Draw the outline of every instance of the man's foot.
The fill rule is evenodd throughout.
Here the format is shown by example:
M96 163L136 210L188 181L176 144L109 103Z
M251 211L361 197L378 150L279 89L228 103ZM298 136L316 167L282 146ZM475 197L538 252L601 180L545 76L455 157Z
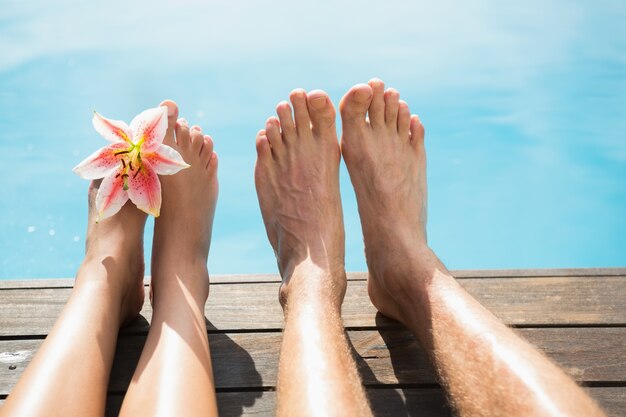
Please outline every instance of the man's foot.
M193 279L193 282L183 282L187 289L203 304L208 296L209 286L207 268L207 260L211 238L213 221L218 192L217 168L218 164L217 155L213 150L213 142L210 136L204 135L199 126L189 127L185 119L178 119L178 107L174 102L167 100L160 104L168 107L168 128L163 144L173 148L179 152L189 167L173 175L160 177L162 189L162 204L160 217L155 220L152 264L153 278L151 289L153 296L162 283L154 277L163 277L181 279ZM192 273L181 273L181 271L192 271ZM202 274L194 273L201 270Z
M317 90L308 92L297 88L290 95L293 111L287 102L281 102L277 107L278 118L272 116L267 120L265 129L259 131L256 140L258 156L255 171L255 180L260 206L269 240L275 252L283 282L281 290L281 302L285 302L292 287L304 288L295 279L291 281L295 269L302 267L309 271L309 276L322 274L325 278L312 280L306 283L307 293L315 294L330 289L334 298L342 300L345 290L344 253L344 231L338 180L340 155L335 126L335 110L327 93Z
M77 289L88 287L95 284L107 294L120 300L120 325L127 324L133 320L139 313L143 305L144 297L143 277L144 271L143 246L143 233L147 215L138 209L129 201L113 216L97 222L97 212L95 206L95 202L101 180L91 182L88 193L88 203L89 207L88 224L86 239L86 255L77 275L75 285ZM104 268L106 272L107 282L102 282L98 277L103 275L93 273L95 268Z
M343 129L341 141L341 148L356 194L365 243L365 249L369 272L368 291L374 305L384 314L398 320L402 317L397 300L409 284L406 280L414 278L411 260L429 253L426 241L426 211L427 207L426 160L424 145L424 129L418 117L410 114L408 105L399 99L399 93L391 88L385 91L383 81L375 79L366 84L355 85L342 99L340 105Z

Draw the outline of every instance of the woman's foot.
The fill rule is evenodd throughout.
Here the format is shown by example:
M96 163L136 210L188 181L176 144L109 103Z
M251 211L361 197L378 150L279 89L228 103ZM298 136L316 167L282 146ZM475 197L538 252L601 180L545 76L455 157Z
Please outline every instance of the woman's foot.
M278 116L268 118L265 129L259 132L256 139L258 157L255 170L255 182L260 205L268 237L276 255L283 282L280 301L284 304L292 288L306 288L306 293L313 295L331 289L332 297L340 303L345 291L344 250L344 231L338 180L340 155L335 126L335 110L327 93L318 90L307 93L298 88L289 95L294 111L287 102L281 102L276 109ZM296 268L304 268L307 273L294 275Z
M88 193L89 214L86 241L86 255L77 275L75 287L79 289L96 286L99 291L104 291L107 295L120 300L120 325L126 324L133 320L139 313L143 305L144 297L143 277L144 271L143 246L143 233L147 215L135 207L129 200L118 213L111 217L97 222L97 212L95 206L96 197L101 180L91 182ZM104 269L105 274L94 273L96 269ZM106 281L102 280L101 276L107 276Z
M207 300L209 285L207 267L207 259L210 245L213 221L218 193L217 166L218 162L211 137L204 135L199 126L189 127L185 119L178 119L178 107L174 102L167 100L160 105L168 107L168 129L163 143L179 152L185 161L190 167L170 176L161 176L162 196L161 216L155 220L152 264L153 278L151 286L152 296L162 285L167 288L167 283L160 281L175 279L190 281L183 283L201 305ZM187 270L192 273L180 273Z
M424 147L424 129L418 117L410 114L408 105L399 99L398 91L391 89L385 91L383 81L375 79L366 84L355 85L342 99L340 105L343 129L341 141L341 148L356 194L365 243L365 249L369 272L368 290L373 303L383 314L401 321L398 298L410 284L409 280L415 279L415 266L411 260L424 256L431 256L426 240L427 189L426 182L426 159Z
M185 120L178 119L178 109L175 103L168 100L160 105L168 107L168 128L163 144L178 151L189 167L173 175L160 177L162 189L161 216L155 220L152 260L151 299L153 312L150 329L143 350L120 412L120 416L153 415L193 416L197 415L216 416L217 410L204 308L209 292L209 280L207 263L213 220L218 192L217 169L217 157L213 150L213 140L198 127L189 128ZM163 387L167 390L165 401Z

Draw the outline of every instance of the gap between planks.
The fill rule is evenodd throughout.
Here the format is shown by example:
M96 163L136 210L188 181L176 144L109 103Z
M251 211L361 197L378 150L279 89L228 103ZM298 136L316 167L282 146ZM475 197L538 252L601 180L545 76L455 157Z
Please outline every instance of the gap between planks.
M583 276L588 277L595 276L599 277L612 276L626 276L626 267L618 268L588 268L532 269L464 270L451 270L452 275L459 279L470 278L525 278L532 277L536 278L551 277L576 277ZM60 288L72 288L74 278L54 278L34 279L24 278L20 279L0 280L0 290L15 289ZM278 274L219 274L211 277L211 284L238 283L242 284L247 283L251 284L269 282L281 282ZM349 281L361 281L367 279L367 272L348 272L347 276ZM144 285L149 285L150 276L145 276Z

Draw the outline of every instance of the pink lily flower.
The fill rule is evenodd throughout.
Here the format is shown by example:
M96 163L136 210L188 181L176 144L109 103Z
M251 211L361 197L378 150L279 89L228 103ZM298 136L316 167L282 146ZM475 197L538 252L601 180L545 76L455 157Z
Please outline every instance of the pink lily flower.
M125 122L107 119L95 112L92 121L95 130L112 144L100 149L85 159L72 170L84 179L103 179L96 197L96 208L98 215L98 221L114 215L129 199L141 210L158 218L161 205L161 188L158 175L170 175L189 167L178 152L169 146L162 144L168 126L166 106L145 110L134 118L129 127Z

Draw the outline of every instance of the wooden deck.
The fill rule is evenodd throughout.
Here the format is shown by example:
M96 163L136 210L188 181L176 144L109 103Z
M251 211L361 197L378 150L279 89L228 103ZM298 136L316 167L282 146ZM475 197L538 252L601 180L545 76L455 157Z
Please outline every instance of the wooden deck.
M611 416L626 416L626 268L606 269L484 271L452 271L463 286L507 324L544 351L590 392ZM214 276L206 314L221 416L269 416L274 414L278 355L281 339L282 313L277 301L279 278L272 275ZM397 323L376 313L367 296L364 273L351 273L343 309L344 321L364 383L377 416L450 416L451 412L431 368L413 336ZM0 281L0 405L5 399L53 325L71 291L72 280ZM145 303L140 320L121 331L109 389L108 415L116 415L145 340L152 312L149 303Z

